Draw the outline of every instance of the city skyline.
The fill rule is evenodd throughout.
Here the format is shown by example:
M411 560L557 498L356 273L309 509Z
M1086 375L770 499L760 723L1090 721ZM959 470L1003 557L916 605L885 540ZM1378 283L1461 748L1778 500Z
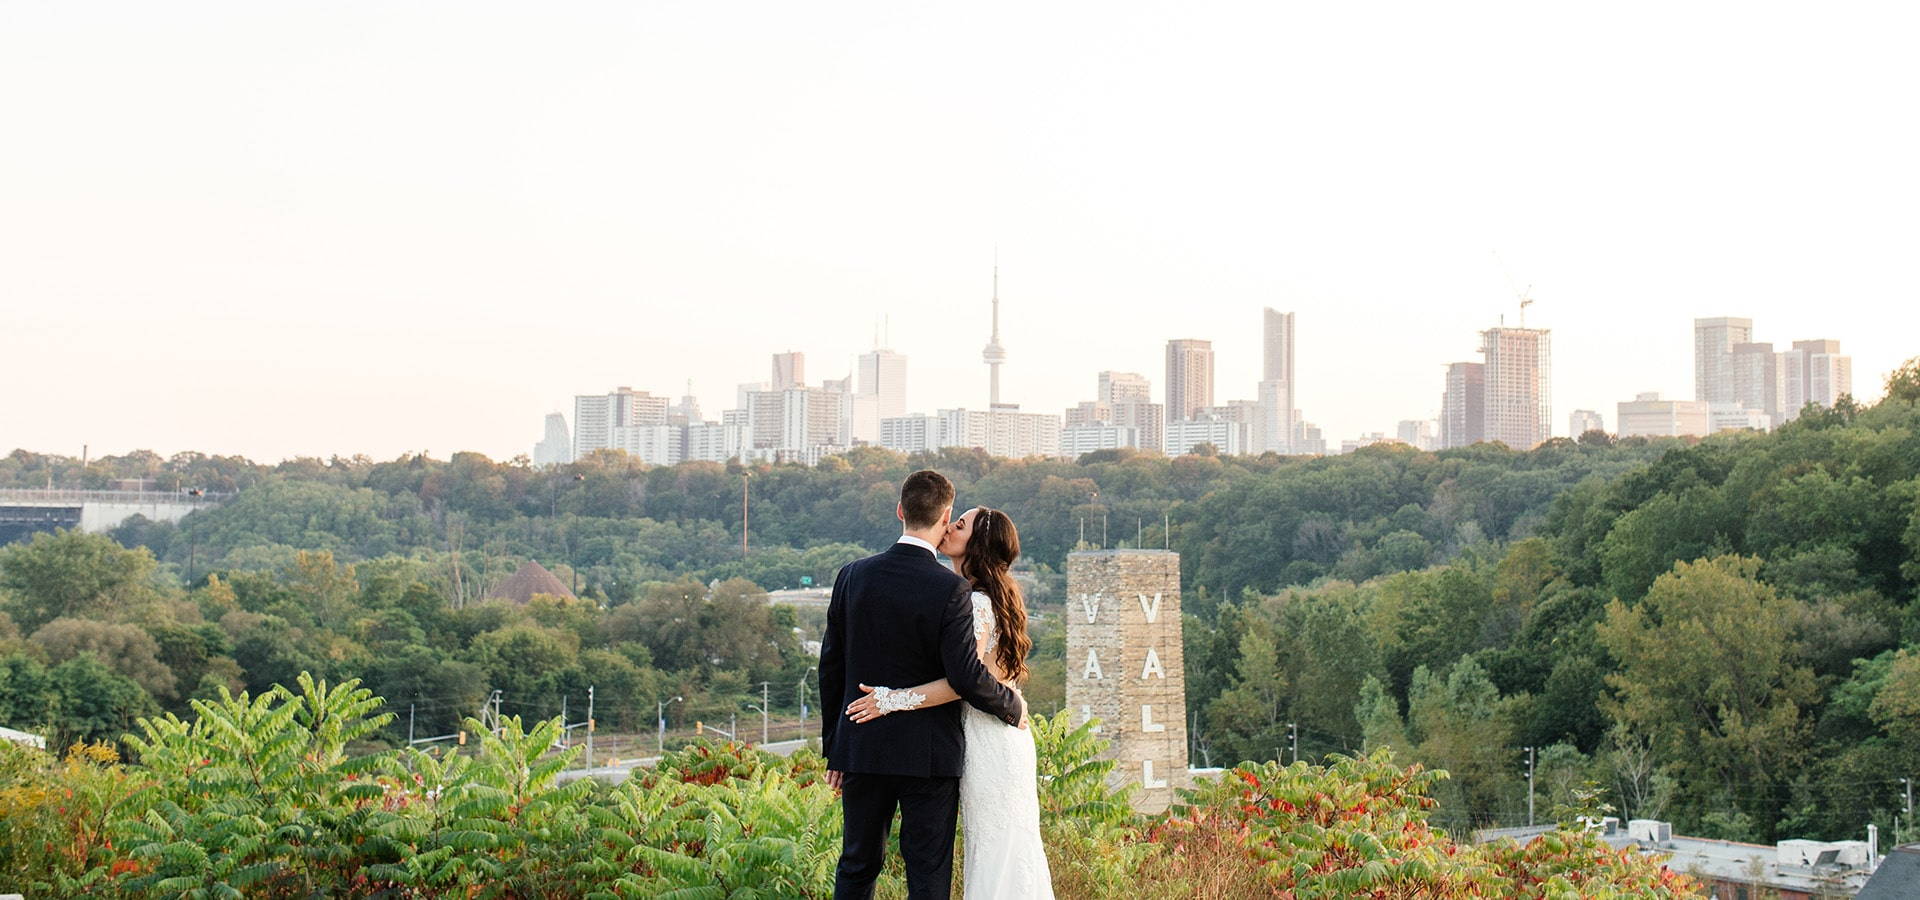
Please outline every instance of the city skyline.
M607 394L576 395L571 460L600 449L622 449L655 466L688 460L816 463L823 457L865 444L910 454L948 447L976 447L998 457L1079 456L1096 450L1131 448L1181 455L1205 444L1226 455L1319 455L1331 442L1292 405L1295 313L1263 308L1259 399L1217 401L1213 345L1205 339L1169 339L1165 345L1163 404L1153 403L1152 380L1141 373L1101 370L1094 395L1057 414L1029 411L1000 398L998 368L1008 357L999 337L998 271L991 303L993 334L980 360L989 370L989 407L907 411L908 356L880 347L861 356L859 378L824 379L818 387L804 383L805 353L791 350L772 355L772 382L739 384L737 407L706 420L690 395L677 404L622 386ZM1723 430L1769 430L1797 416L1802 404L1829 406L1850 392L1852 361L1836 339L1795 340L1790 350L1775 354L1770 343L1753 343L1753 319L1713 316L1693 320L1695 400L1679 400L1644 391L1616 404L1617 436L1704 436ZM1393 429L1337 438L1339 454L1393 440L1424 450L1450 449L1490 440L1524 451L1554 437L1576 438L1589 431L1605 431L1605 417L1596 410L1575 409L1562 432L1553 429L1551 329L1507 325L1502 321L1480 332L1482 361L1447 364L1438 416L1399 420ZM545 416L545 437L534 445L535 464L555 463L554 447L567 445L562 414Z
M726 410L740 381L764 378L769 352L804 350L813 383L853 375L878 318L913 365L911 409L985 407L992 262L999 251L1004 394L1029 411L1058 412L1088 398L1090 374L1111 369L1162 378L1164 341L1181 336L1213 341L1217 400L1255 400L1263 370L1256 318L1266 306L1298 314L1296 404L1332 444L1436 415L1445 364L1475 358L1477 332L1517 317L1520 286L1531 285L1528 323L1553 331L1553 432L1574 408L1605 412L1643 392L1692 397L1691 318L1751 317L1775 340L1841 340L1861 399L1872 400L1920 334L1920 275L1904 262L1920 236L1916 129L1897 110L1920 65L1904 46L1913 10L1806 18L1767 8L1742 11L1737 42L1718 11L1627 6L1587 18L1519 4L1461 10L1410 4L1387 18L1359 8L777 7L742 17L716 7L585 3L535 16L489 7L21 6L0 35L0 106L20 138L0 147L0 354L37 381L0 397L0 452L233 452L256 458L476 450L500 459L524 452L576 392L628 385Z

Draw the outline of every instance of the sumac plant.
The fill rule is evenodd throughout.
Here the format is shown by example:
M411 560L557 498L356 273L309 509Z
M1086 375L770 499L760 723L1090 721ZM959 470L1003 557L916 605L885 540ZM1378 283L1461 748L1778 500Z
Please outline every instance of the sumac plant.
M785 759L741 743L706 742L672 753L617 785L563 778L577 751L562 747L560 721L466 721L469 745L436 753L411 750L359 752L387 722L377 698L353 681L334 685L302 675L295 686L192 702L192 716L143 719L125 740L130 762L103 745L80 746L59 759L37 750L0 747L0 885L36 896L210 898L822 898L830 896L841 839L839 804L819 755L804 749ZM1584 832L1558 831L1525 845L1463 846L1427 824L1437 772L1396 766L1386 754L1314 765L1242 765L1183 794L1183 802L1158 817L1135 813L1091 722L1073 728L1064 714L1034 720L1044 835L1058 896L1465 898L1680 897L1696 891L1689 881L1634 853L1611 851ZM903 895L897 863L882 876L879 897Z

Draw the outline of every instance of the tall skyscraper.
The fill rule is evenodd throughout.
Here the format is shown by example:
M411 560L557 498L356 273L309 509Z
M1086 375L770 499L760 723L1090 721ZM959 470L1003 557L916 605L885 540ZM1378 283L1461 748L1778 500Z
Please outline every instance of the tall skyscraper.
M1529 450L1551 437L1550 344L1549 330L1501 326L1481 332L1484 359L1486 439L1500 441L1517 450Z
M858 395L874 398L876 412L879 418L899 417L906 414L907 356L889 349L877 348L860 356L858 366Z
M1836 340L1793 341L1793 349L1799 352L1798 360L1803 372L1800 381L1804 386L1804 401L1831 408L1841 396L1851 395L1851 357L1840 353L1840 342Z
M1696 318L1694 322L1695 346L1695 399L1720 404L1732 404L1735 399L1732 358L1733 346L1752 342L1753 323L1751 319L1730 317Z
M533 463L539 466L563 464L573 461L572 447L566 419L562 413L550 413L545 418L545 428L544 439L536 443L533 455Z
M1006 360L1009 355L1001 343L998 322L999 301L997 288L998 280L998 270L996 261L993 277L992 310L992 327L990 341L983 350L983 361L988 365L990 372L990 409L1001 406L1000 385L1000 367Z
M773 355L772 362L772 371L771 390L780 391L805 386L804 361L804 352L787 352Z
M1295 313L1282 313L1267 307L1263 315L1263 374L1258 389L1259 417L1253 442L1255 452L1290 453L1294 422L1297 418L1297 405L1295 371Z
M1440 443L1442 448L1469 446L1486 439L1485 416L1485 367L1483 363L1458 362L1448 365L1440 421Z
M1730 408L1777 420L1780 410L1778 358L1771 343L1742 342L1732 346L1728 361L1728 371L1732 384L1732 394Z
M1203 409L1213 406L1213 353L1210 340L1177 339L1168 341L1166 349L1166 387L1165 410L1168 423L1190 420Z

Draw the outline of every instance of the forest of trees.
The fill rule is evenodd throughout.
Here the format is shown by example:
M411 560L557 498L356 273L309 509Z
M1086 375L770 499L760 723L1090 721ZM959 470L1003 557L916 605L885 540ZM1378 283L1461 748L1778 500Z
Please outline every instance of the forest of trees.
M1920 367L1909 362L1876 406L1813 410L1771 434L1729 433L1702 440L1558 439L1525 453L1490 444L1432 453L1391 444L1326 458L1180 456L1104 450L1075 460L1006 460L958 450L909 457L869 448L807 466L643 465L615 451L549 469L481 456L299 459L268 467L235 457L138 453L90 461L18 451L0 459L0 486L106 487L129 478L237 495L176 524L132 520L109 535L45 534L0 550L0 724L44 728L60 738L118 739L144 714L185 710L188 699L292 683L299 672L362 682L426 734L453 728L497 688L511 713L548 717L596 687L602 729L650 730L659 700L683 695L671 718L723 720L768 681L777 711L796 712L817 634L763 592L828 580L841 564L893 540L896 485L913 468L936 467L957 482L960 504L1002 507L1020 526L1036 618L1033 705L1051 711L1062 703L1060 605L1065 555L1077 546L1169 546L1182 554L1189 705L1198 712L1194 761L1223 765L1287 755L1295 732L1301 758L1384 747L1450 772L1434 822L1448 827L1525 821L1527 747L1533 748L1542 811L1593 779L1627 815L1671 818L1682 833L1748 839L1853 837L1900 812L1900 779L1920 774ZM581 597L519 606L478 602L486 589L530 558L549 567ZM742 558L741 490L749 495L750 551ZM401 741L405 722L392 721L378 737Z

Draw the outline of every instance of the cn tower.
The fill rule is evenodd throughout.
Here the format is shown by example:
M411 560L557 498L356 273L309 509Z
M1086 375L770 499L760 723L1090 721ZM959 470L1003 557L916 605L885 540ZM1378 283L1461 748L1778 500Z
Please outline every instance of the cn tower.
M1000 366L1007 360L1007 350L1001 345L998 323L998 269L996 260L993 275L992 317L992 334L989 342L983 350L983 360L990 368L990 408L996 408L1001 405L1000 392Z

